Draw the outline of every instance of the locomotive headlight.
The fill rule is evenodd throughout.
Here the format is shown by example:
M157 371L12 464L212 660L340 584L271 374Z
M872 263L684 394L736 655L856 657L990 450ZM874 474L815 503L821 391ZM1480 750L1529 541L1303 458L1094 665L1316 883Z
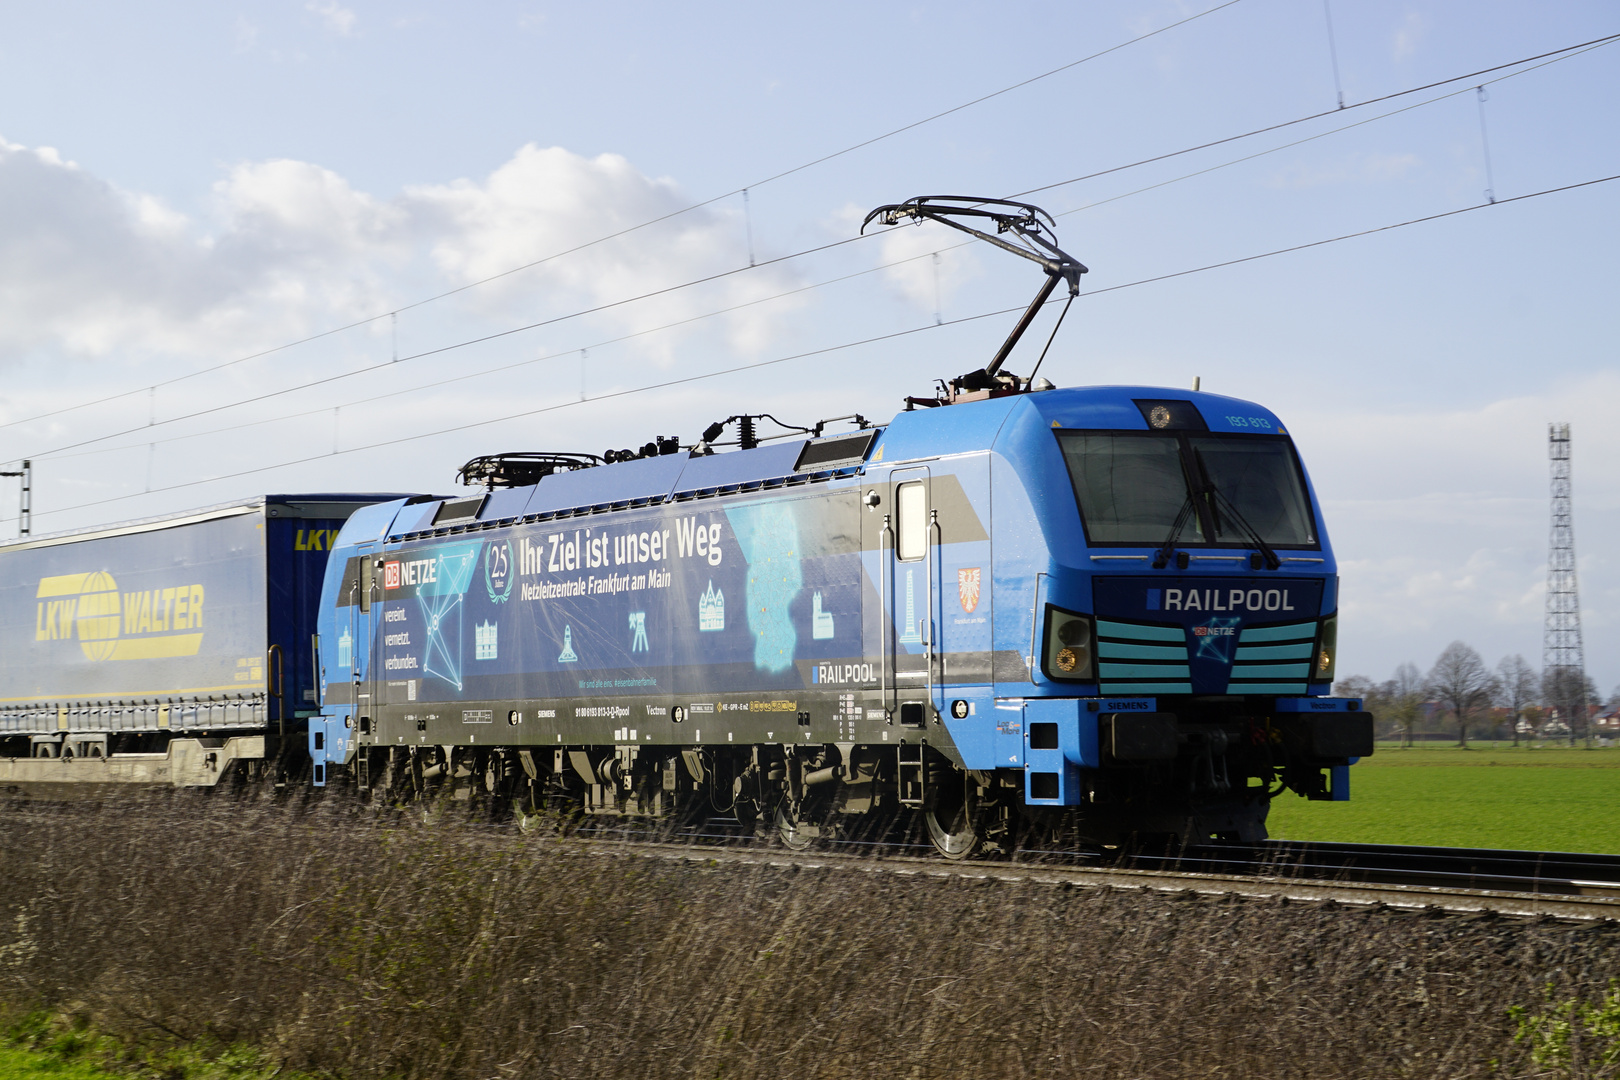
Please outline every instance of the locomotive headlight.
M1336 657L1336 638L1337 620L1335 615L1323 620L1313 663L1311 680L1317 682L1331 682L1334 677Z
M1088 617L1048 606L1043 669L1049 678L1076 681L1095 680L1092 644L1092 620Z

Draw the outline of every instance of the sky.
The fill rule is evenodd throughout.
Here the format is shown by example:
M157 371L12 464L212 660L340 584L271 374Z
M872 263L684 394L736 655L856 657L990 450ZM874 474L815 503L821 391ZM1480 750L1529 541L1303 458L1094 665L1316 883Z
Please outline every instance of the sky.
M1312 476L1341 568L1340 673L1384 679L1403 661L1427 669L1450 640L1467 640L1492 664L1515 652L1540 665L1548 541L1547 423L1572 424L1575 528L1588 670L1606 695L1620 680L1620 289L1620 60L1620 5L1492 0L1121 0L1115 3L690 5L303 1L0 4L0 462L33 461L36 534L137 518L274 491L456 491L456 467L479 453L631 447L748 411L802 424L855 412L882 421L910 395L986 362L1042 279L1033 266L935 225L858 233L868 209L926 193L1022 198L1055 214L1057 240L1091 270L1040 374L1063 386L1125 382L1205 389L1265 403L1288 424ZM0 537L16 532L17 492L0 485Z

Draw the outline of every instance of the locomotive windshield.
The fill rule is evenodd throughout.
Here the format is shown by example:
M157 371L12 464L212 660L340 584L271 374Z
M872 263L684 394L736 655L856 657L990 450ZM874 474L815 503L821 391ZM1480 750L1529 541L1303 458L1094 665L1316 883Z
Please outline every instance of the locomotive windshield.
M1246 526L1272 547L1314 547L1317 541L1301 475L1290 442L1281 437L1166 432L1138 433L1059 432L1059 439L1074 486L1089 541L1096 544L1161 545L1191 499L1197 511L1182 530L1182 544L1250 544ZM1195 500L1194 491L1206 493Z

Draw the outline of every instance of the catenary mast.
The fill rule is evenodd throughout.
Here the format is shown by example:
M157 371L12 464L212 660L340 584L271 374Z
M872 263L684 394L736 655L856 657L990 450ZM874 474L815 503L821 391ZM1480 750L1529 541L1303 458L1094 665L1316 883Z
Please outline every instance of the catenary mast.
M1549 702L1570 729L1571 738L1584 731L1586 724L1586 689L1572 517L1570 425L1566 423L1549 424L1549 449L1551 492L1551 512L1547 593L1544 632L1543 663L1544 688Z

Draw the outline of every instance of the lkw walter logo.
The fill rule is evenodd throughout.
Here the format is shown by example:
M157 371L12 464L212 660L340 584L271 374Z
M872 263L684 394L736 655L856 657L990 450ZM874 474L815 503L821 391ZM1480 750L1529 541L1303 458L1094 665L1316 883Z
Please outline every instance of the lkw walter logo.
M103 570L87 573L41 577L36 588L36 642L76 642L86 659L93 661L159 659L197 655L203 638L204 614L204 588L199 582L123 592L111 574Z

